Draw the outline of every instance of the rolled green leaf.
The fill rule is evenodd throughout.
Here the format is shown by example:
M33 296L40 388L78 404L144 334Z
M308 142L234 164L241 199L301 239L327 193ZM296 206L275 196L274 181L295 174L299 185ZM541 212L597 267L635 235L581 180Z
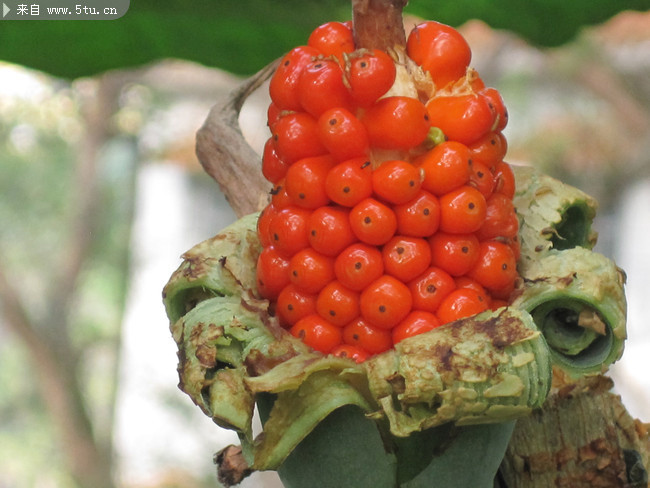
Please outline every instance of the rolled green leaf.
M388 417L391 434L403 437L422 430L448 422L463 425L503 422L526 414L543 403L550 387L551 368L547 346L528 313L508 308L503 308L448 324L429 332L401 341L394 348L365 362L371 393L382 409L375 415Z
M601 254L579 247L560 251L554 251L522 268L524 284L520 294L511 306L529 311L550 347L554 363L573 376L603 372L622 355L626 336L626 302L624 292L624 275L615 263Z
M245 361L246 351L255 348L264 348L275 342L274 338L263 325L257 312L243 307L238 297L217 297L203 301L172 325L171 330L179 349L179 388L189 395L200 408L219 425L243 433L250 434L254 403L254 397L243 382L247 374ZM292 344L284 344L288 349Z
M513 166L517 190L513 201L520 219L519 237L521 242L521 255L520 265L526 265L528 261L534 261L551 249L560 250L578 247L593 248L598 235L592 230L592 221L596 214L597 206L596 200L580 190L526 166Z
M256 275L255 266L261 247L256 230L258 213L243 217L223 230L217 235L198 244L182 255L183 261L181 265L173 274L163 290L163 298L166 311L171 323L174 323L188 311L205 299L217 296L233 296L256 290Z

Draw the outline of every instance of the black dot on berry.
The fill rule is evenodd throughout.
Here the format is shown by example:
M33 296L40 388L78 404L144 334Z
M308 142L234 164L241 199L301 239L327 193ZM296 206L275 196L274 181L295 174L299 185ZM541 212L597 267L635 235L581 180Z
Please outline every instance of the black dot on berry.
M365 68L367 67L367 63L365 61L361 61L359 64L359 65L361 68Z
M344 187L343 188L343 192L345 193L349 193L351 191L350 187L346 186Z
M329 315L333 317L336 316L336 312L334 310L330 310L329 313Z
M336 125L337 123L337 119L335 118L333 118L329 120L329 124L332 126Z
M386 312L386 306L384 305L380 305L378 309L380 313L382 313Z
M293 306L292 304L288 304L287 307L288 310L291 311L295 308Z
M298 274L297 270L293 270L292 273L293 276L297 277L298 275Z
M429 119L428 114L425 114L424 116L424 120L428 121Z
M436 286L432 284L431 284L427 286L426 290L428 293L432 293L436 292Z
M362 268L362 263L360 262L356 262L354 266L356 270L357 269L358 270Z
M354 341L358 341L360 337L359 336L358 334L353 334L353 336L352 336Z
M284 65L285 67L290 65L290 60L286 60L284 63Z
M467 246L463 246L461 250L465 254L469 252L469 248Z
M276 233L273 234L273 239L276 241L280 240L279 239L279 235Z
M314 230L312 229L310 233L311 235L315 237L317 234L316 230Z
M313 67L318 69L322 67L323 65L322 63L318 63L314 65L315 66Z
M305 198L305 194L303 193L299 193L299 195L298 195L300 199L304 199Z
M339 357L346 358L348 357L348 355L347 351L343 351L339 353Z
M373 221L372 220L369 216L366 216L364 219L364 223L369 224Z
M497 143L495 138L492 138L490 141L491 145L496 145Z
M478 171L477 174L477 175L479 178L483 178L484 177L484 173L482 171Z
M409 182L409 186L412 187L416 186L415 185L415 181L414 180L410 180Z
M298 336L301 340L305 338L306 333L304 329L301 329L298 334Z
M469 209L472 210L476 207L475 206L474 202L470 202L468 205Z
M396 248L396 252L399 254L403 254L405 251L404 247L400 247L402 246Z
M502 266L502 270L506 271L508 269L508 265L505 263L503 263Z
M369 161L364 162L361 166L361 169L365 169L367 167L371 165L371 162Z
M430 210L429 208L425 208L423 211L423 213L426 217L427 216L430 214Z

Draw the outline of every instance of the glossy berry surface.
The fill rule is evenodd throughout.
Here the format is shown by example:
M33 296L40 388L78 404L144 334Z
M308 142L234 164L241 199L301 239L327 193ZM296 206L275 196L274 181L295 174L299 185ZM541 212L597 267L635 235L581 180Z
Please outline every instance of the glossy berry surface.
M393 347L396 343L507 303L518 286L519 222L512 200L516 191L514 173L505 159L508 145L503 132L509 117L501 93L486 85L471 65L471 49L458 30L437 22L421 22L407 35L405 50L357 49L351 23L329 22L313 30L305 45L296 47L283 57L269 84L271 103L267 112L270 135L264 147L261 172L274 185L267 206L259 216L257 231L262 248L257 262L256 294L267 301L282 327L315 350L360 363Z

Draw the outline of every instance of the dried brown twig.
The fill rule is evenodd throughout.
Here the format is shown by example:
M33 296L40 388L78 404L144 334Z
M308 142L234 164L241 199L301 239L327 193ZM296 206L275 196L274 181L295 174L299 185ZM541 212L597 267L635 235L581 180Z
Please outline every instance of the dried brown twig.
M223 100L212 108L206 120L197 133L196 142L196 154L205 171L217 182L235 213L239 217L262 209L267 202L270 185L264 178L261 171L261 159L244 138L239 123L239 114L246 99L270 77L276 68L277 60L246 80Z

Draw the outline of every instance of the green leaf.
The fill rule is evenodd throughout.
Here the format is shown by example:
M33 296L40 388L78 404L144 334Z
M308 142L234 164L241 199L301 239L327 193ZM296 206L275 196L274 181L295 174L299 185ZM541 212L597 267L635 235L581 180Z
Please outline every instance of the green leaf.
M574 0L570 1L562 0L456 0L452 2L416 1L411 1L406 10L424 18L432 19L455 26L459 25L472 18L482 20L492 27L511 31L535 45L545 47L558 46L572 40L582 27L604 22L621 11L628 10L646 11L650 6L647 0Z
M296 45L305 44L312 29L328 20L348 20L351 16L350 0L297 1L271 2L264 0L211 1L199 0L188 3L177 0L134 0L126 14L120 19L109 21L66 20L62 21L4 21L0 30L1 59L70 79L97 74L109 70L138 66L166 58L178 58L196 62L242 75L252 74ZM412 0L404 12L458 26L470 19L481 19L494 28L509 30L538 46L556 46L570 41L583 26L602 22L623 10L648 10L648 0L458 0L443 2Z
M412 480L401 485L401 488L454 488L461 487L484 488L492 488L494 483L494 477L502 460L514 428L515 421L505 423L463 427L454 429L449 434L448 446L435 446L443 450L441 454L434 454L432 461L421 473Z
M362 410L354 406L346 406L338 409L324 419L305 440L298 445L279 469L278 473L286 488L301 488L315 486L322 488L339 488L344 487L367 488L395 488L395 457L385 452L381 438L375 422L366 418Z
M296 45L305 43L310 31L319 24L329 20L343 20L350 17L348 2L337 0L323 0L316 2L289 0L274 2L254 0L220 1L197 0L190 3L173 0L133 0L127 13L120 19L108 21L4 21L0 30L0 59L44 71L56 76L70 79L97 74L108 70L134 67L167 58L179 58L215 67L238 74L252 74Z

